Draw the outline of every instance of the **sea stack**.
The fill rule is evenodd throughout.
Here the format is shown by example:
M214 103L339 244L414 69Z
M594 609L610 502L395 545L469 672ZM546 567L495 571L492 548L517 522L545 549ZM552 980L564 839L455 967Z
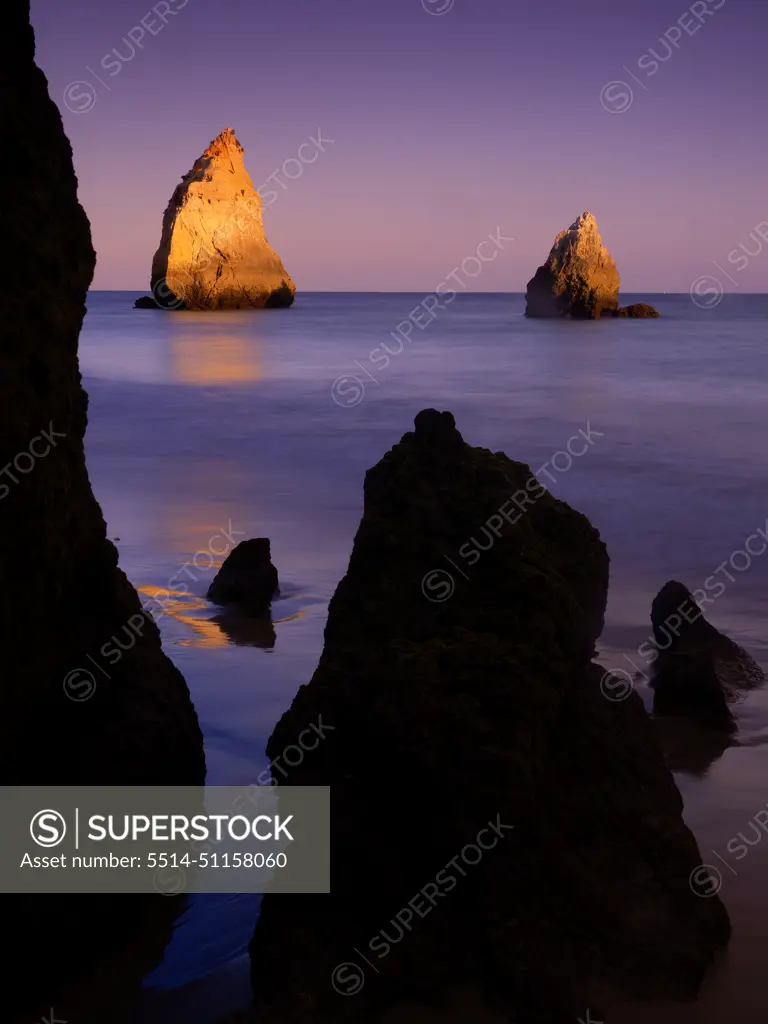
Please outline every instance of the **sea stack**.
M542 488L529 466L465 442L450 412L423 410L411 430L366 474L363 513L348 568L330 604L323 653L312 681L301 687L266 747L274 765L312 723L320 723L323 738L274 775L277 785L332 786L332 876L330 896L265 896L251 950L258 1021L395 1021L401 1002L444 1007L460 992L475 992L508 1020L558 1022L608 1019L591 1000L594 979L613 991L672 998L693 996L730 928L718 898L702 899L690 883L703 857L682 817L682 801L655 741L652 724L637 694L611 700L615 687L591 660L603 625L609 574L608 551L590 520Z
M277 568L271 563L271 546L268 538L256 538L240 542L228 556L212 582L207 593L208 600L220 605L237 605L255 615L262 615L268 611L272 600L279 595L279 582Z
M566 230L558 234L547 261L538 270L527 286L526 303L526 316L536 318L598 319L605 313L610 315L619 308L620 277L614 261L603 243L595 217L586 211Z
M156 305L162 308L199 310L258 307L285 307L293 304L296 288L280 259L267 241L263 224L262 201L245 167L243 148L229 126L215 138L176 188L164 214L161 241L152 263L151 288ZM153 306L146 298L137 300L137 308Z
M729 706L743 702L750 690L761 687L766 680L762 669L747 651L709 623L690 590L679 581L668 581L654 599L651 610L654 638L658 651L651 685L654 692L654 714L686 716L705 725L728 728L735 726ZM703 590L699 591L703 598L702 605L709 600Z

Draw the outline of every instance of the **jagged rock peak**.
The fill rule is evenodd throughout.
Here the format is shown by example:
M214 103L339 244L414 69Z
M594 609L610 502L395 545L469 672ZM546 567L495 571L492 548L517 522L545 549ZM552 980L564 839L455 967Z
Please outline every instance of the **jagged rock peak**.
M243 148L236 136L235 129L230 126L223 129L221 133L213 140L203 154L205 156L212 156L219 155L224 151L232 147L239 151L240 153L244 152Z
M417 414L414 420L415 433L412 435L417 442L438 447L447 448L454 447L464 442L461 434L456 427L455 418L451 412L440 412L432 408L423 410Z

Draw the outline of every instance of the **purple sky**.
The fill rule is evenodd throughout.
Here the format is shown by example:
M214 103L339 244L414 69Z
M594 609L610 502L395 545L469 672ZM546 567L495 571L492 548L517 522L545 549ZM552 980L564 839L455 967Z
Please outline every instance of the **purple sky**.
M95 288L146 290L164 208L176 184L216 133L231 123L245 149L247 166L257 187L278 170L277 197L265 211L266 230L300 290L431 290L498 228L513 239L470 285L476 291L521 291L559 232L587 208L594 213L628 291L688 291L693 280L722 266L733 280L728 291L768 291L768 134L765 130L768 18L767 0L579 0L283 0L271 4L250 0L31 0L38 56L72 142L82 202L91 220L98 257ZM295 159L319 127L328 142L311 165ZM311 142L301 153L309 160L316 154Z

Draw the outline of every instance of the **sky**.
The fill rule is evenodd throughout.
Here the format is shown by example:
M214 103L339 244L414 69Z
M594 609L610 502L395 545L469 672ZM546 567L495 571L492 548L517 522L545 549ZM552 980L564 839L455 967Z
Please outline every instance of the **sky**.
M39 62L73 147L81 201L90 219L98 258L94 288L146 290L164 209L178 181L223 127L235 127L252 179L264 197L266 234L301 291L432 291L464 262L467 291L522 291L558 234L587 209L594 213L627 292L685 292L703 275L714 274L734 293L768 292L768 133L766 129L768 2L758 0L536 0L203 0L31 0ZM478 244L500 232L507 240L476 274Z

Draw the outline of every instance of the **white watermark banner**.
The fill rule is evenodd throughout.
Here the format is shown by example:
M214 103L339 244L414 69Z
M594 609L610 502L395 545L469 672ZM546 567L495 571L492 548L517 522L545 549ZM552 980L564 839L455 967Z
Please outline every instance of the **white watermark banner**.
M245 787L0 787L0 816L4 836L0 852L0 892L5 893L233 893L328 893L330 889L330 789L326 787L251 786Z

